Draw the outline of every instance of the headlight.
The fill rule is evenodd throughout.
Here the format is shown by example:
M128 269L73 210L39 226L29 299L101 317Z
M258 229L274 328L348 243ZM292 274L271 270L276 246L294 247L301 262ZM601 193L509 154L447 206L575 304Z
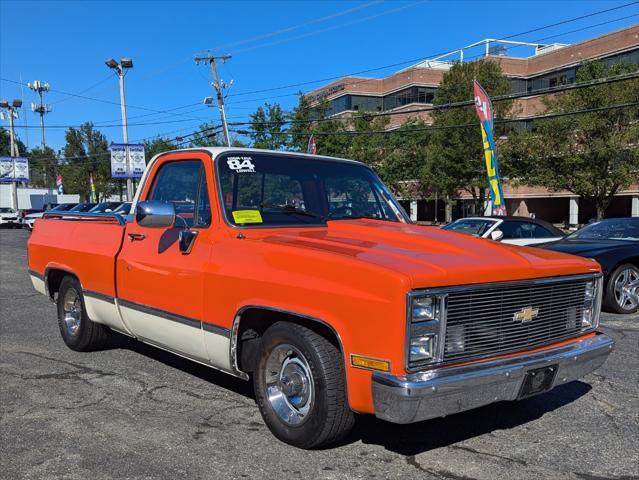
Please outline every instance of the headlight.
M438 306L437 297L418 297L412 299L412 321L416 322L432 320L437 317Z
M603 277L601 276L586 283L585 288L583 310L581 322L582 331L592 330L598 327L601 308L601 304L603 291Z
M441 360L441 339L443 335L443 331L445 300L445 295L422 295L409 293L407 328L407 366L411 368L418 367L426 364L435 363Z

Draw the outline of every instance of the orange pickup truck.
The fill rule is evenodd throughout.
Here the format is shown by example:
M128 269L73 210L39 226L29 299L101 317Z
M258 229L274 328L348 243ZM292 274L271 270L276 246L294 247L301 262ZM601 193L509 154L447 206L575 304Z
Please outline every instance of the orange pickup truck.
M204 148L161 153L148 164L129 215L48 213L36 222L28 246L29 270L34 287L57 303L58 322L63 340L71 349L82 351L104 348L115 331L247 380L252 377L257 403L266 423L276 437L297 447L312 448L336 442L352 428L355 413L373 414L389 422L408 423L449 415L498 401L522 399L580 378L602 365L614 345L609 337L598 332L603 280L597 262L546 250L514 246L413 224L393 195L368 166L354 161L293 153L231 148Z

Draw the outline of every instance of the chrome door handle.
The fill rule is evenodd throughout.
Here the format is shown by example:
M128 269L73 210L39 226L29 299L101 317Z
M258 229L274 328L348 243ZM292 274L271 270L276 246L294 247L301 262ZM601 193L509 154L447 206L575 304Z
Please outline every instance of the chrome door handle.
M146 235L145 234L137 233L128 233L128 238L129 236L130 241L142 240L145 239Z

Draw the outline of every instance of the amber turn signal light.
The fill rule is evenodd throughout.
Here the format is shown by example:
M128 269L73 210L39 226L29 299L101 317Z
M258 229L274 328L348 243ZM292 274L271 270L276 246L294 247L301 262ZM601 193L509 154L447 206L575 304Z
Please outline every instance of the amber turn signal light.
M356 367L364 368L369 369L386 372L390 372L390 363L389 361L374 359L362 356L356 355L351 355L351 364Z

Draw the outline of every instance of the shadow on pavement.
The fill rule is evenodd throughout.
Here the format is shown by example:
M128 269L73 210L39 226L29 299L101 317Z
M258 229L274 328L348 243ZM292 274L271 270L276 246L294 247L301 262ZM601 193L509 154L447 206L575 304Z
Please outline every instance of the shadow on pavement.
M336 447L343 446L360 441L365 444L379 445L390 451L403 455L412 456L431 450L452 445L468 439L495 431L513 428L540 418L545 414L573 402L590 391L592 386L579 380L568 384L559 386L547 393L516 402L501 402L451 416L405 425L394 424L380 420L371 415L357 415L355 429ZM113 347L128 349L188 374L254 400L253 384L235 377L116 333Z
M114 332L113 343L112 347L130 350L188 374L219 386L233 392L254 399L253 386L252 382L248 382L212 368L184 358Z
M398 425L376 419L372 416L360 416L353 432L345 442L349 443L359 440L366 444L373 444L382 446L388 450L402 455L413 456L434 449L444 447L495 431L513 428L535 420L550 412L570 403L584 395L593 388L584 382L576 381L558 387L547 393L524 400L513 402L501 402L451 416L405 425Z

